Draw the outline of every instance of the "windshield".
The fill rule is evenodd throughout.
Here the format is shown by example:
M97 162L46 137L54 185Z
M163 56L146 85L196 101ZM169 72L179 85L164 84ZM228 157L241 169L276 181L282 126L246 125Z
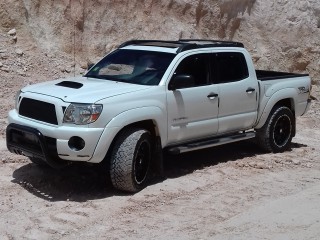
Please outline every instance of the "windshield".
M137 50L118 49L105 57L92 68L90 70L84 77L89 77L102 79L136 84L147 85L158 85L164 73L171 62L175 56L174 54L170 53L157 52Z

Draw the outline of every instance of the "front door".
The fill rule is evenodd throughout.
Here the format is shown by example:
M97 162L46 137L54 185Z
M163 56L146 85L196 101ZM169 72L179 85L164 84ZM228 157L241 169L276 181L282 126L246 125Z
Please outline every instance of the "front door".
M178 65L173 76L174 77L180 74L189 75L194 79L194 84L184 88L173 90L168 90L167 95L168 123L168 143L171 144L195 139L213 135L217 133L218 127L218 99L219 91L218 86L212 85L210 73L210 53L204 53L202 54L197 54L185 57Z

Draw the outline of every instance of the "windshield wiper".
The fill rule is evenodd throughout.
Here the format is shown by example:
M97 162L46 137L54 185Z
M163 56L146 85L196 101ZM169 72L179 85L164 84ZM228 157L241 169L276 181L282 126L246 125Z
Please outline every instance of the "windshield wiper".
M99 78L95 75L91 75L87 74L85 75L84 76L84 77L91 78Z
M100 79L105 80L114 81L118 82L131 83L130 81L124 79L120 79L118 78L112 77L109 75L87 75L89 74L85 75L85 77L90 78Z

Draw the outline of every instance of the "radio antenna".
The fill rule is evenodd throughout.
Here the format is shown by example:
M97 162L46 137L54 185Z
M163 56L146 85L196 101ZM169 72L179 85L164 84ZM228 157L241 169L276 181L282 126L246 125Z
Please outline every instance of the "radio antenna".
M76 49L75 44L76 35L75 30L75 14L72 18L73 20L73 62L74 78L76 74L76 68L75 53ZM71 2L71 13L72 11L73 10L74 10L72 5L73 5L71 0L70 4ZM72 16L72 12L71 15Z

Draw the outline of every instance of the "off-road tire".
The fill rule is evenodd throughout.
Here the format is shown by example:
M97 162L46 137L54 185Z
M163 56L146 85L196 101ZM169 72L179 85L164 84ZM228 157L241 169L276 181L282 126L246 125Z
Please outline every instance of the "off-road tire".
M278 106L273 109L270 114L266 122L263 127L257 130L257 140L259 145L264 151L269 152L282 152L286 150L290 147L291 142L294 135L295 123L295 117L290 109L284 106Z
M153 148L152 143L152 139L151 135L147 130L143 129L128 129L121 132L117 138L111 153L110 166L110 177L114 188L124 191L131 192L137 192L144 188L147 184L149 175Z

